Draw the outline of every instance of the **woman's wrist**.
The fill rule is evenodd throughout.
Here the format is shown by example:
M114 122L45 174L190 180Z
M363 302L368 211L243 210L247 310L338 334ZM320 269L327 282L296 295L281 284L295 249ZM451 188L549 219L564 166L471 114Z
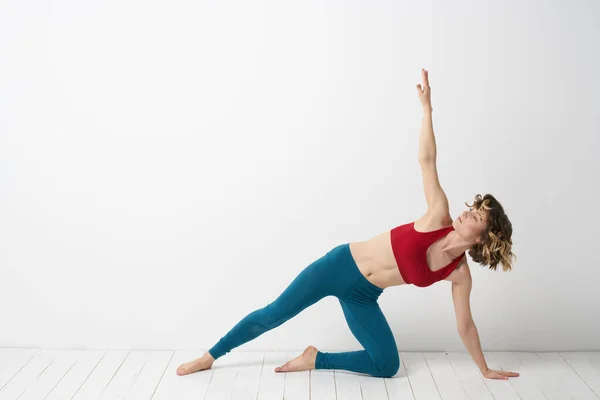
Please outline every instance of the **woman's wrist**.
M426 113L432 113L433 109L432 109L431 105L427 105L429 106L424 106L423 108L423 112Z

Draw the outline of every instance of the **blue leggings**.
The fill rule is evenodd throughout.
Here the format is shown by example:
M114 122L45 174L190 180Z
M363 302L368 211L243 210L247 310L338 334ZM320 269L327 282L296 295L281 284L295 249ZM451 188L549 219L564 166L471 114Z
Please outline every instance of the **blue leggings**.
M369 282L360 272L350 252L349 244L343 244L335 247L323 256L306 267L274 301L262 308L249 313L239 322L208 351L216 359L243 344L282 324L326 296L334 296L338 298L350 330L361 344L365 350L331 353L318 351L315 369L337 369L363 373L378 377L390 377L396 374L399 368L400 360L393 334L378 304L377 300L383 289Z

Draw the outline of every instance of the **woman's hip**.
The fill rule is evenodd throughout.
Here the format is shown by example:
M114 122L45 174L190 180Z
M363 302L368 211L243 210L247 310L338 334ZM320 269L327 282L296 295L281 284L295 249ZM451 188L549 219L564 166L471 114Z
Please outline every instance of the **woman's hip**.
M356 293L369 299L376 300L384 290L373 284L363 275L355 261L350 250L350 243L345 243L337 246L330 250L324 257L327 263L329 271L332 275L332 279L336 282L339 287L336 296L341 297Z

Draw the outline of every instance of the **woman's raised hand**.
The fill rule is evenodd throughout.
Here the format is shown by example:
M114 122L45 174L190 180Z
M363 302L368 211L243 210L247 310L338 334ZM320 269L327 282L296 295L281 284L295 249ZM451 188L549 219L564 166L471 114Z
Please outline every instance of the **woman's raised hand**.
M424 110L432 111L431 100L430 89L428 75L428 71L422 68L422 79L423 85L417 83L418 95Z

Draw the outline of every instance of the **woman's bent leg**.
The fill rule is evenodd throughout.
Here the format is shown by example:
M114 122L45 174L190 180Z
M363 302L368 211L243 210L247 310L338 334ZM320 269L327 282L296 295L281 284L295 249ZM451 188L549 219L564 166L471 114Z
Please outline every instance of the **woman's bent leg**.
M383 290L371 283L361 274L356 280L353 286L342 296L338 297L348 325L354 335L364 348L365 350L334 353L318 352L314 369L339 369L368 374L379 377L390 377L396 374L400 365L399 355L393 334L385 317L378 304L377 299Z
M335 266L327 254L312 263L304 269L274 301L262 308L249 313L241 320L208 351L215 360L239 346L282 324L322 298L336 293L336 286L339 286L339 280L336 280Z
M315 369L339 369L363 373L379 377L390 377L396 374L400 365L399 355L393 335L379 307L357 306L351 303L347 303L340 299L345 317L352 332L362 345L365 350L333 353L317 352Z

